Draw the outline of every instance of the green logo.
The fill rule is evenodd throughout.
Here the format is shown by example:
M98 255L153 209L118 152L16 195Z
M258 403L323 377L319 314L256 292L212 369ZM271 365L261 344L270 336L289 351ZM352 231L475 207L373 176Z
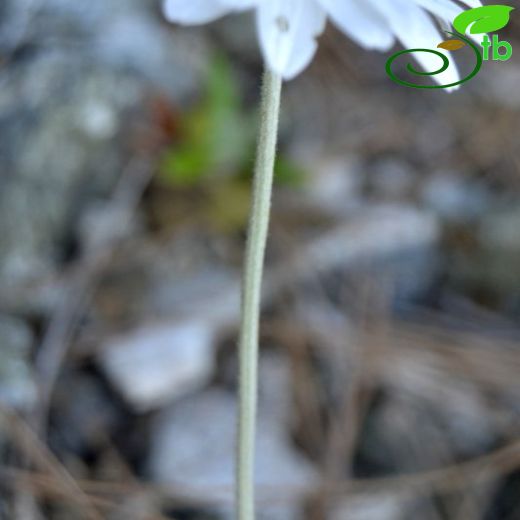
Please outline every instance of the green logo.
M475 8L465 11L456 17L453 23L453 27L457 32L444 31L453 38L439 43L438 48L452 52L467 46L472 49L475 59L475 65L472 71L465 77L456 82L444 85L421 85L399 78L393 70L394 65L397 59L404 55L416 53L428 53L438 56L442 61L442 65L435 71L427 72L416 69L413 64L408 63L406 67L410 73L419 76L434 76L440 74L448 69L450 65L450 59L445 53L432 49L419 48L400 51L389 58L386 64L386 72L394 82L407 87L422 89L443 89L453 87L469 81L478 74L484 61L488 61L491 54L493 61L507 61L512 57L513 51L511 44L506 41L500 41L498 35L494 34L491 40L487 33L497 31L505 27L510 19L510 13L515 8L504 5L493 5ZM466 34L473 35L484 34L481 45L477 44Z

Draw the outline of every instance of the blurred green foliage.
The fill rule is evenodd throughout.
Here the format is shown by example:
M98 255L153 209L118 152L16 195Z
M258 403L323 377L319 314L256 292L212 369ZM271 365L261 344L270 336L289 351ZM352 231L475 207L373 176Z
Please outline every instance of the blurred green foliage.
M213 225L224 231L233 231L243 226L247 220L250 198L249 182L253 171L258 111L243 107L240 84L228 60L221 54L214 56L208 75L206 86L200 102L182 116L180 124L180 137L165 152L160 165L160 179L172 188L185 188L200 187L207 192L206 205L204 212ZM280 184L294 186L300 185L305 177L301 168L284 155L279 153L275 167L275 181Z
M185 115L181 123L181 140L165 153L161 170L164 178L177 186L193 185L210 176L233 176L242 170L243 166L250 161L254 148L255 126L255 115L242 109L239 85L228 61L221 55L216 55L210 68L205 92L199 104Z

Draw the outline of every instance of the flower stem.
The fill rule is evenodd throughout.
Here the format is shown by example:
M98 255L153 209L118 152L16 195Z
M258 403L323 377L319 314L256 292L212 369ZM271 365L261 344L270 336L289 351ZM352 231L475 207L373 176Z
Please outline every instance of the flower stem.
M245 257L242 287L241 320L239 343L239 404L236 497L237 520L254 520L254 461L257 397L258 343L262 277L266 242L267 240L276 149L282 81L280 77L266 68L263 81L261 105L261 117L253 185L253 195Z

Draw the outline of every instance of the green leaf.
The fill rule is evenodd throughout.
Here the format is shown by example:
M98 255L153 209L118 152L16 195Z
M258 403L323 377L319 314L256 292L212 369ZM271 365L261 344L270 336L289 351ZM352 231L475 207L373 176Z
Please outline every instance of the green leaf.
M507 25L510 19L510 12L515 8L505 5L490 5L472 9L465 11L456 17L453 24L454 28L461 34L465 34L469 26L471 34L480 34L498 31Z
M203 146L197 147L195 143L190 145L179 146L173 151L166 152L162 158L160 170L166 180L169 180L177 186L189 186L195 184L200 181L206 171L210 166L207 153Z

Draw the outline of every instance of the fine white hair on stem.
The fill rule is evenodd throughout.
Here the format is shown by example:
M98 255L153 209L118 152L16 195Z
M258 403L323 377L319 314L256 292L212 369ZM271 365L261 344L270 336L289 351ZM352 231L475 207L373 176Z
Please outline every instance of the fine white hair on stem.
M266 68L263 82L261 108L261 117L253 184L253 194L244 264L241 305L241 319L239 339L239 401L236 496L237 512L237 520L254 520L254 463L257 397L258 347L260 305L264 258L268 229L277 138L282 78Z

